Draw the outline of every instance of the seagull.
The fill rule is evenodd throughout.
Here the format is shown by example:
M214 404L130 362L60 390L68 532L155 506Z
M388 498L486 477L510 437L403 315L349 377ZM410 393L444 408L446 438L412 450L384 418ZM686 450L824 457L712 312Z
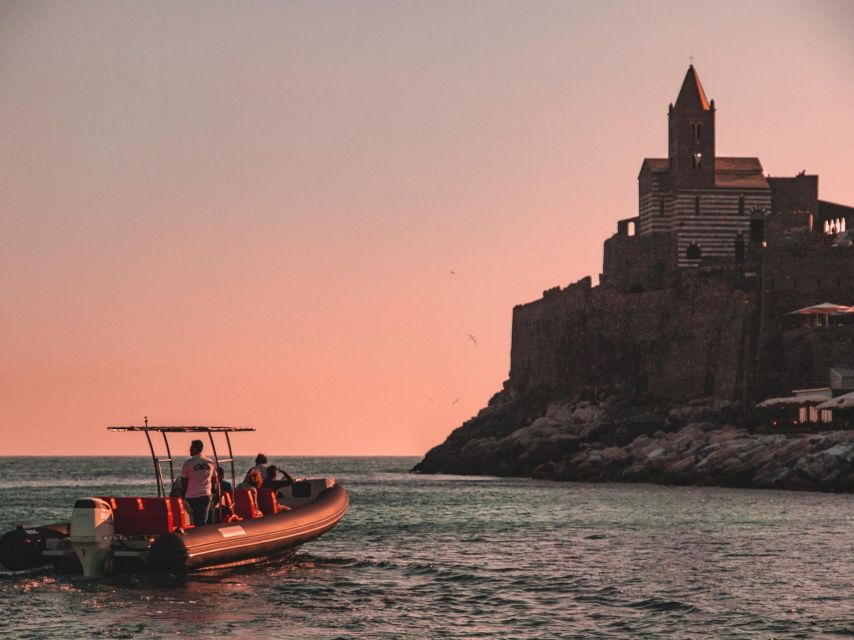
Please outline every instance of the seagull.
M476 339L471 333L467 333L468 339L473 342L476 347L478 343Z
M458 403L460 399L458 396L451 404L451 406L452 406Z
M457 274L454 270L450 270L450 273L452 276L456 276Z

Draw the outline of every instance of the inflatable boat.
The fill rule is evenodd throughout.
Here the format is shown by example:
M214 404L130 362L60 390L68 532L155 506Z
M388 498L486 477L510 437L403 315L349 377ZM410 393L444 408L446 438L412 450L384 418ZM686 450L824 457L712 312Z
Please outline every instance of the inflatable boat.
M255 430L248 427L166 427L145 425L138 427L109 427L113 431L142 431L146 435L154 464L158 490L157 497L92 496L78 499L73 506L70 522L33 527L20 526L0 537L0 563L8 570L24 570L52 564L62 572L82 572L86 577L143 571L177 574L267 561L291 553L300 545L321 535L335 526L344 516L348 508L348 492L331 477L295 478L293 482L277 489L236 490L231 500L222 500L214 513L214 524L192 526L187 505L182 498L167 495L162 466L168 462L172 488L176 484L167 433L208 433L215 464L230 463L234 481L234 464L229 433ZM152 432L161 433L166 447L166 457L157 456L151 437ZM221 458L217 455L214 434L224 434L229 456Z

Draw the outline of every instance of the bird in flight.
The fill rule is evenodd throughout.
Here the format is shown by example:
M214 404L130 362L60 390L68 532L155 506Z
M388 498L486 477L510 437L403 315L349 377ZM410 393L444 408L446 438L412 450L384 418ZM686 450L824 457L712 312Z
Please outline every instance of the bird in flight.
M451 406L455 405L459 402L460 398L458 396L451 404Z
M450 270L450 273L452 276L456 276L457 274L454 270Z
M476 347L478 343L476 339L471 333L467 333L468 339L473 342Z

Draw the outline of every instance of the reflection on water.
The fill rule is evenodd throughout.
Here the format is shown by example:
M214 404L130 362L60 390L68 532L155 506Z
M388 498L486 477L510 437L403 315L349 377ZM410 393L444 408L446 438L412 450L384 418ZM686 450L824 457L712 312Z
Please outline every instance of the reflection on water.
M351 492L351 512L335 530L302 548L292 559L257 567L199 574L185 579L148 575L89 580L42 571L21 575L0 574L0 637L49 638L269 637L274 638L770 638L815 638L854 635L853 496L697 488L668 488L639 485L590 485L484 478L414 476L404 473L413 459L338 459L284 459L285 467L301 473L334 472ZM66 517L80 485L22 486L13 467L31 468L33 461L19 460L1 467L0 476L0 498L36 522ZM106 472L112 464L90 459L58 461L63 478L103 478L104 487L86 485L92 493L121 493L112 489L150 481L146 459L128 459L124 486ZM3 531L16 523L9 507L1 514Z

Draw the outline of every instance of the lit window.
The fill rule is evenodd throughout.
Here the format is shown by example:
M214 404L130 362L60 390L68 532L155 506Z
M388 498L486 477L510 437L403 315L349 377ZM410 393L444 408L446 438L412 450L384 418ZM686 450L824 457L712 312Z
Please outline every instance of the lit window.
M694 154L693 155L693 165L694 169L701 169L702 155L701 153L696 153Z

